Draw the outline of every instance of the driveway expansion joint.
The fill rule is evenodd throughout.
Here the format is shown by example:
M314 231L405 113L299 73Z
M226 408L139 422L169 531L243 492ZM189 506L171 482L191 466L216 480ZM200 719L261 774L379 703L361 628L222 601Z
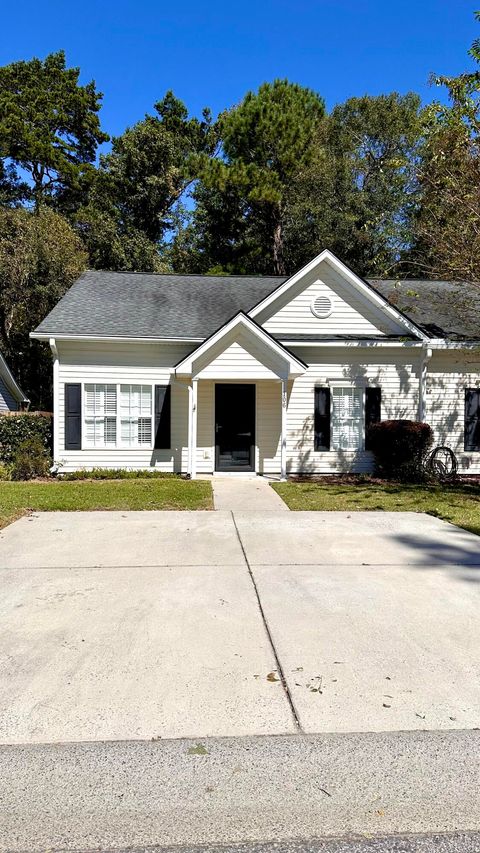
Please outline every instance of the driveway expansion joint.
M284 670L275 645L262 603L250 563L248 559L240 533L237 526L235 516L233 511L231 511L232 520L236 533L245 561L257 602L259 611L264 627L274 658L278 674L286 697L288 702L297 732L302 734L304 733L301 725L299 716L289 689Z

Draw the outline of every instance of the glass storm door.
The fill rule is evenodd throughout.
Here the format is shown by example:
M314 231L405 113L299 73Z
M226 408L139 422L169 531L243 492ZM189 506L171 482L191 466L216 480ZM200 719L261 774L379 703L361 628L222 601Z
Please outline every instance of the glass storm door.
M215 384L215 467L217 471L255 471L255 384Z

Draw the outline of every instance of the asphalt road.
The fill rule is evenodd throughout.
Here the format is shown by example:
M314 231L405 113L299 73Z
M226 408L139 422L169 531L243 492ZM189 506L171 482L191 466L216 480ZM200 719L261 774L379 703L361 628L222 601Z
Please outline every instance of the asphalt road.
M479 732L472 731L412 732L397 733L272 736L242 738L9 746L0 747L0 851L103 851L174 845L187 847L258 843L246 851L269 850L257 844L316 838L369 837L410 833L419 835L480 831L480 801ZM297 850L342 851L369 851L368 846L338 846L315 847L310 840ZM447 850L480 850L480 845L470 847L443 847ZM403 849L423 851L435 848L410 846ZM376 849L403 851L398 845Z
M410 836L386 836L373 839L347 838L340 839L261 843L208 847L203 846L138 848L114 852L118 853L206 853L210 851L214 853L478 853L480 849L480 833L454 833L452 834L434 834Z

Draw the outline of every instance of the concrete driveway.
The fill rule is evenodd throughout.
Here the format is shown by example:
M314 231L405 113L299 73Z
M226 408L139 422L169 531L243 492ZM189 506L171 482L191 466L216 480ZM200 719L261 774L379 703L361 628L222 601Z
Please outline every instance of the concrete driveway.
M478 538L436 519L411 513L259 513L96 512L39 514L19 520L0 533L0 573L3 593L0 604L0 743L144 739L263 734L468 728L480 726L480 555Z

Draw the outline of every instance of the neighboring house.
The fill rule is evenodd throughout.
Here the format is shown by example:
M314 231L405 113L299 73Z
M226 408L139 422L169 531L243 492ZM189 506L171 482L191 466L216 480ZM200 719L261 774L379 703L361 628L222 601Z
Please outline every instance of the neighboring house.
M460 471L480 473L480 288L473 284L423 281L365 281L326 250L290 278L238 276L193 276L89 271L84 273L31 336L49 342L54 356L54 458L66 471L96 466L146 468L197 474L252 471L261 474L364 472L372 469L372 456L365 444L366 426L380 419L403 418L424 420L433 425L436 443L449 444L458 455Z
M30 402L18 385L13 376L3 356L0 353L0 415L5 413L28 409Z

